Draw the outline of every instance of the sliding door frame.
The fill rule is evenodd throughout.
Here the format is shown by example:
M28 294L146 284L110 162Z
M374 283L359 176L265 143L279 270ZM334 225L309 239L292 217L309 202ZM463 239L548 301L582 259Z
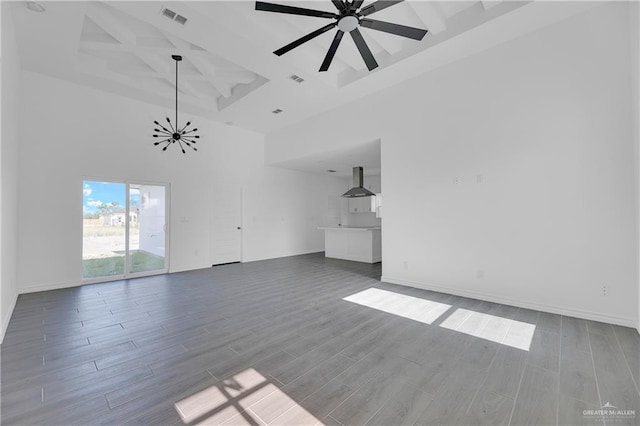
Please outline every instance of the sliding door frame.
M80 187L81 191L85 181L90 181L120 184L125 184L125 242L124 273L122 274L89 278L84 278L83 272L82 255L80 261L80 275L82 284L88 284L123 280L148 276L165 274L169 272L170 246L170 234L171 188L170 183L133 179L122 179L91 176L81 176ZM145 271L134 273L128 272L130 268L129 238L130 232L130 189L131 185L141 185L160 186L165 188L165 222L164 226L165 242L164 268L160 270Z

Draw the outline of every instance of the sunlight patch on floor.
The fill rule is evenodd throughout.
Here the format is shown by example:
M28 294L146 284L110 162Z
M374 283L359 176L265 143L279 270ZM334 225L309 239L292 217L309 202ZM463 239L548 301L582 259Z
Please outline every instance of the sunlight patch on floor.
M382 311L427 324L430 324L437 319L449 309L451 305L441 303L376 288L371 288L343 298L343 300L358 304Z
M442 327L502 344L527 351L529 350L536 326L532 324L460 308L439 325Z
M275 418L267 420L270 425L318 425L322 423L299 405L275 385L254 369L249 368L218 384L208 387L185 398L180 400L174 404L176 410L185 424L210 425L264 425L268 423L260 417L268 418L263 411L259 402L266 399L283 401L287 401L287 408ZM249 407L256 407L255 411Z

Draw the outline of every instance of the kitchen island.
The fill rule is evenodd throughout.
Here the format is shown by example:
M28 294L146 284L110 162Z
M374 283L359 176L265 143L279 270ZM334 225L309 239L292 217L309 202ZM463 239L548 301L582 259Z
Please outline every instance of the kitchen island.
M372 263L381 262L381 227L360 227L337 226L333 227L321 227L317 228L325 231L325 257Z

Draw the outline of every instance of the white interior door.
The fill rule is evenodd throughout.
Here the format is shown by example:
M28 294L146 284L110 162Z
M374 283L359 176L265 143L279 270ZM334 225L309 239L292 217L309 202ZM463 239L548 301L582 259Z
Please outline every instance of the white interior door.
M232 187L219 188L214 191L211 220L211 264L214 265L236 262L240 262L242 255L242 191L240 186L230 186Z

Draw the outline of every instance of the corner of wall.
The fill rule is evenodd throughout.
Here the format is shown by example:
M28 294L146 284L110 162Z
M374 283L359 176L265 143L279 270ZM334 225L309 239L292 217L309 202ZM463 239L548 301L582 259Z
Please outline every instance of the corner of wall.
M2 52L1 87L2 92L0 117L3 125L0 140L0 285L0 321L1 319L0 344L3 339L18 298L17 279L17 236L18 214L17 210L19 146L20 137L21 75L20 61L11 6L10 2L2 2L1 7Z
M636 225L636 258L637 266L636 275L638 304L637 315L638 319L637 330L640 334L640 3L636 2L629 2L630 32L630 50L631 68L630 72L632 81L632 103L633 133L635 152L635 171L636 193L636 209L635 213Z
M12 315L17 302L18 297L17 294L16 295L12 300L12 302L3 318L2 317L2 321L0 333L0 344L2 344L5 335Z

